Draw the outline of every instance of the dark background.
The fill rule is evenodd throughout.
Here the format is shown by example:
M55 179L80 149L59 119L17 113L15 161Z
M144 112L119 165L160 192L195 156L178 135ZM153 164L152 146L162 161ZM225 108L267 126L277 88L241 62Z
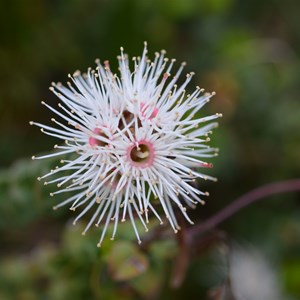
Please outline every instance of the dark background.
M125 225L120 234L120 239L114 242L107 241L100 250L95 246L100 231L93 228L85 238L80 235L80 224L73 228L67 221L71 215L66 208L54 213L50 209L56 200L49 197L49 190L35 179L47 170L49 162L30 162L31 155L47 151L58 141L41 134L37 128L30 127L28 121L33 120L49 124L52 116L40 103L41 99L55 106L56 100L48 89L51 81L66 83L68 73L93 67L95 58L109 59L112 69L116 69L116 58L122 45L130 56L141 55L144 40L148 41L150 58L154 58L154 52L166 48L168 57L187 62L186 71L196 71L193 84L218 93L205 109L207 114L220 113L224 116L213 136L213 144L220 148L220 156L213 161L214 167L209 173L219 178L217 183L198 183L211 194L206 205L191 214L196 223L210 216L239 196L263 184L297 178L300 167L300 63L299 59L300 43L300 2L295 0L240 1L236 0L123 0L10 1L0 0L0 241L0 299L120 299L183 299L223 299L216 293L236 279L231 277L230 268L233 244L241 246L246 252L255 249L270 268L268 276L276 278L282 294L278 299L300 299L300 208L299 192L276 195L241 211L220 226L221 237L226 233L226 238L218 239L206 251L190 249L194 255L182 285L177 290L171 289L172 270L178 251L177 240L171 236L163 241L156 240L143 252L133 243ZM253 274L245 272L244 282Z

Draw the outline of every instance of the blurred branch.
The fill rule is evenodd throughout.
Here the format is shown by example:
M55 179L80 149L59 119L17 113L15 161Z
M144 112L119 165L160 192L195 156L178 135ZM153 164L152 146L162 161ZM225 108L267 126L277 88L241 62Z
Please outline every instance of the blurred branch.
M210 230L214 228L221 223L236 213L243 208L253 203L266 197L280 193L287 192L300 191L300 179L292 179L294 180L283 181L262 186L253 190L243 195L221 210L214 215L203 222L193 227L188 230L189 237L189 241L192 242L195 236Z
M183 281L184 281L189 263L189 260L190 256L187 237L188 237L185 222L182 215L178 218L178 219L181 230L179 230L176 236L177 238L179 248L179 252L174 262L174 266L171 278L170 283L171 288L176 289L177 289L181 286Z

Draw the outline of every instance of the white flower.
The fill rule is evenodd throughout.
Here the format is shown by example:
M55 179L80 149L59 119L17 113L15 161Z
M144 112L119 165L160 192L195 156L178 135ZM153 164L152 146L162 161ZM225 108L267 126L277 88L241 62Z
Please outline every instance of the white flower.
M67 87L60 83L52 84L51 90L62 101L58 110L43 102L41 102L62 120L51 119L57 126L53 127L34 122L29 123L41 127L42 132L65 141L65 145L55 145L57 152L48 155L32 158L39 159L63 155L67 157L60 166L38 179L44 179L62 172L66 175L56 176L45 184L56 183L60 189L50 195L74 191L74 195L53 208L69 204L71 210L76 210L80 206L84 207L73 223L81 218L87 211L93 209L94 213L82 234L94 223L98 226L103 221L104 225L98 246L100 246L110 220L114 223L112 240L115 236L119 220L124 221L128 215L138 240L140 242L139 234L135 224L136 215L147 230L149 214L153 214L162 222L157 206L158 202L176 234L179 228L172 206L177 206L188 221L192 223L187 215L185 205L193 207L198 203L204 203L202 196L209 194L194 188L193 183L196 178L215 179L196 170L202 167L212 167L202 159L215 156L218 149L208 147L208 135L218 123L201 124L220 117L220 113L203 118L198 112L214 94L202 94L203 90L197 87L192 94L187 95L185 89L194 74L188 73L183 84L177 87L176 82L185 64L183 63L173 78L169 79L174 60L169 61L165 56L165 51L156 54L153 62L147 58L147 47L146 42L142 57L133 57L133 71L130 70L130 63L122 48L118 58L120 75L113 74L107 60L103 65L96 59L97 70L88 69L87 74L81 75L78 70L70 77L74 85L69 82Z

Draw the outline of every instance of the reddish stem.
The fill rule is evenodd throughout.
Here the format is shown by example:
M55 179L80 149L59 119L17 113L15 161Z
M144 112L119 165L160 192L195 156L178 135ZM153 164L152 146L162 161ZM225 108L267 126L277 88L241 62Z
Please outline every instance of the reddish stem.
M208 219L197 225L192 227L188 230L189 238L191 241L195 235L198 235L214 228L221 223L233 215L241 209L251 204L268 196L274 195L279 193L296 191L300 190L300 179L294 179L286 181L268 184L255 189L243 195Z

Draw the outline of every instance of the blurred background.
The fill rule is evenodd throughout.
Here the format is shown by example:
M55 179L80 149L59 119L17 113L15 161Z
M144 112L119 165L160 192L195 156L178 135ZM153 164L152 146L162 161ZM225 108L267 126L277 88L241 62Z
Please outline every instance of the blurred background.
M241 195L261 185L299 177L300 161L300 59L300 29L299 22L300 2L295 0L240 1L236 0L64 0L20 0L16 1L0 0L0 7L0 203L0 299L184 299L236 299L265 300L300 299L300 201L299 192L276 195L242 210L222 224L217 229L195 237L198 242L187 246L182 243L183 234L176 238L166 230L164 238L157 238L149 233L144 246L138 247L131 232L131 225L119 226L118 240L111 242L108 238L100 250L96 246L100 230L91 229L85 237L81 236L82 224L71 226L72 215L67 208L53 212L51 208L59 199L49 197L49 188L36 181L36 177L48 170L50 162L31 162L30 156L50 150L57 141L41 134L37 128L30 127L28 121L33 120L48 124L52 115L40 103L41 99L56 106L57 99L48 90L51 81L66 83L68 73L93 67L95 58L109 59L112 69L116 69L116 58L122 45L130 56L141 55L144 40L148 41L150 58L161 49L167 49L167 57L187 62L186 71L197 72L193 83L217 94L205 109L205 114L224 113L219 126L213 136L213 144L220 148L220 156L212 161L215 167L208 172L220 180L216 183L199 182L201 188L210 192L207 204L191 213L196 224L212 215ZM178 264L185 255L191 258L189 263ZM153 221L153 232L157 230Z

